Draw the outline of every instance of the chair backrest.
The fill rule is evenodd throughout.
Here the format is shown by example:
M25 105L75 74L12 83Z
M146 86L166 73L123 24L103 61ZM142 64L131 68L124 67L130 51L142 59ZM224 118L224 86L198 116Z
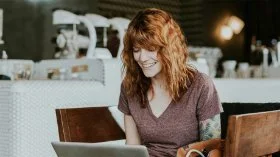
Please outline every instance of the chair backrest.
M60 141L71 142L89 142L93 143L98 142L102 142L116 140L125 139L125 134L116 122L109 111L108 107L92 107L88 108L76 108L60 109L56 109L56 113L59 133Z
M271 155L272 154L280 151L280 109L275 111L263 112L238 115L230 116L228 124L227 134L226 139L224 157L251 157Z

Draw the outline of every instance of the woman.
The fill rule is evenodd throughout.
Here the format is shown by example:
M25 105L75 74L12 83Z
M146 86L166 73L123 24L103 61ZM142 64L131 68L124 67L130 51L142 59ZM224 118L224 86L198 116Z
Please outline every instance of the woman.
M133 145L145 145L148 149L150 156L176 156L177 149L197 141L220 137L221 130L220 123L220 113L222 109L216 90L212 81L208 76L199 72L192 67L187 65L188 54L185 39L180 28L173 18L167 13L158 9L151 8L139 12L132 20L127 30L124 41L124 49L122 54L122 58L124 65L124 72L125 76L121 88L121 92L118 106L119 110L125 114L126 143Z

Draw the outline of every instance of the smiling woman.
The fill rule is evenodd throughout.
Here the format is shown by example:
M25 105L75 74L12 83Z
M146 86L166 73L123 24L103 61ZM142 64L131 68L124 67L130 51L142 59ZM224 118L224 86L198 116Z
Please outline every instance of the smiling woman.
M124 40L124 48L122 54L125 75L121 87L121 92L118 106L119 110L125 114L124 119L127 144L141 144L147 146L150 157L175 156L178 148L200 140L206 140L220 136L220 113L222 109L215 87L211 79L206 75L199 72L194 68L186 64L188 57L187 45L185 39L179 26L170 14L162 10L151 8L139 12L132 20L128 27Z
M136 88L131 88L126 92L131 93L140 93L137 94L144 106L148 104L144 100L144 96L150 87L152 79L149 78L144 75L145 73L139 64L155 62L152 60L159 61L162 65L160 71L165 77L160 80L164 81L168 85L165 87L169 90L171 98L174 99L179 97L179 88L187 88L186 84L192 80L195 70L193 67L186 66L186 62L188 58L187 48L185 40L180 27L170 14L158 9L148 9L138 13L131 22L128 28L124 41L124 48L122 56L127 79L124 80L124 84L125 88L130 87L134 82L138 84ZM149 52L157 52L155 53L146 53ZM147 59L148 56L151 60Z
M158 54L157 51L151 51L144 49L141 48L139 51L138 48L135 52L135 48L133 53L135 61L138 63L141 68L143 72L146 77L154 77L158 74L159 74L162 68L162 65L157 55Z

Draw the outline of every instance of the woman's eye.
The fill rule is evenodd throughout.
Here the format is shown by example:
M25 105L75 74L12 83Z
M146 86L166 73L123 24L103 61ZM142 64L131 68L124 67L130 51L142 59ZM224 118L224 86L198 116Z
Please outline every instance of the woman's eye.
M140 51L140 49L133 49L134 54L135 53Z
M156 51L156 48L154 47L152 47L148 50L151 51Z

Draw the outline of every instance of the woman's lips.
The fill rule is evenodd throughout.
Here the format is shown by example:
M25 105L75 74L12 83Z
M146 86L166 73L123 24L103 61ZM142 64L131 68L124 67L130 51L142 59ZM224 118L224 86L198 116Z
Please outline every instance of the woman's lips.
M149 63L141 64L141 67L147 69L145 68L149 68L155 65L157 62L152 62L154 63Z

